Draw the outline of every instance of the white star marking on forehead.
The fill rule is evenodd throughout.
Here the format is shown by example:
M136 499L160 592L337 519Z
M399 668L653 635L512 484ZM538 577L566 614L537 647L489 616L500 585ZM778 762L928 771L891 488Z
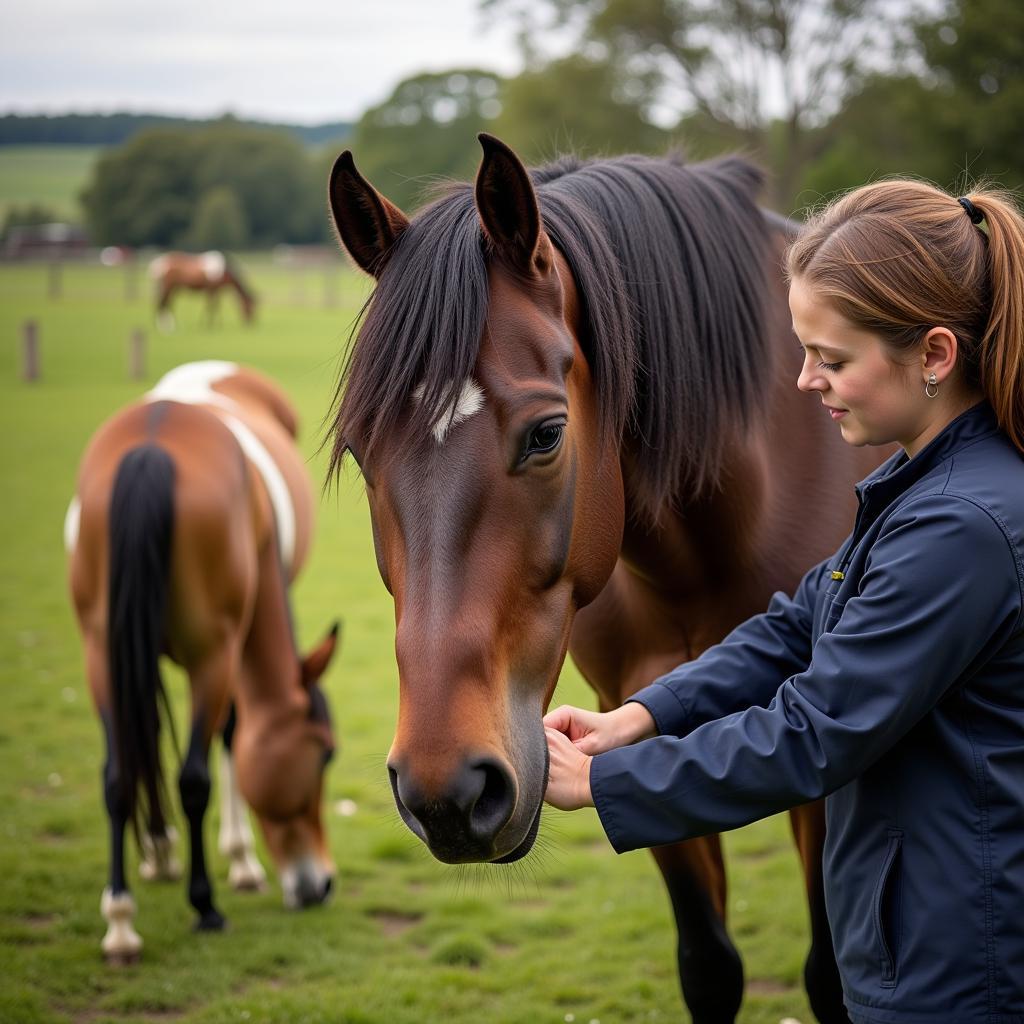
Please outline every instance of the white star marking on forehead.
M443 444L449 432L453 427L469 418L481 409L484 403L484 394L482 389L472 378L468 378L463 384L457 400L444 409L432 426L431 431L438 444ZM413 399L418 402L422 400L425 386L421 384L413 393Z

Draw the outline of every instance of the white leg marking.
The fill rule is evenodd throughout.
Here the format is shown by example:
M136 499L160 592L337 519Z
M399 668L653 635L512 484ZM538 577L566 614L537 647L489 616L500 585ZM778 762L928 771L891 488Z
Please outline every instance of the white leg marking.
M222 747L220 765L221 799L221 815L218 847L221 853L230 858L229 883L236 890L260 891L266 887L266 874L254 852L254 841L245 803L238 789L230 753Z
M109 887L103 890L101 901L101 911L108 925L108 929L101 944L104 957L112 961L131 962L139 957L143 943L141 938L133 927L133 919L135 912L135 905L131 894L126 891L114 896Z
M139 866L140 877L147 881L178 881L182 876L182 867L173 849L178 837L176 830L168 825L164 836L154 836L148 833L142 836L142 860Z

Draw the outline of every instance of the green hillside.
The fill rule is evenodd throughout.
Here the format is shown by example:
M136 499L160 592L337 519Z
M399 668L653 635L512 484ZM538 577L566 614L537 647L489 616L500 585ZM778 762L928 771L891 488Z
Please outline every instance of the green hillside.
M42 204L53 209L60 217L79 222L83 216L77 196L88 182L93 167L104 147L95 146L55 145L21 146L0 146L0 222L11 206L23 207L31 203Z

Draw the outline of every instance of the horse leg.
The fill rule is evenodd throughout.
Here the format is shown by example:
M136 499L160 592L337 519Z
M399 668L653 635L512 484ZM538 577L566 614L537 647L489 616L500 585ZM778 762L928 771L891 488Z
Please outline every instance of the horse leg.
M109 824L110 857L108 883L102 892L100 910L108 926L100 946L105 960L112 964L130 964L140 959L143 941L133 927L135 904L126 882L124 855L124 835L128 817L128 800L114 735L110 707L109 672L106 651L106 637L94 631L83 630L83 640L87 677L91 694L103 728L106 756L101 775L103 796Z
M157 320L159 329L167 334L175 329L175 319L170 307L170 301L174 291L174 286L168 283L162 283L159 288L157 307Z
M677 963L684 1000L692 1016L693 1024L733 1024L741 1004L744 982L742 961L725 928L726 879L720 844L718 836L709 836L683 843L653 849L652 853L664 879L670 898L678 932Z
M229 884L235 889L241 891L260 891L266 888L266 875L254 851L254 839L248 817L247 808L238 788L235 776L231 750L236 720L235 707L232 703L222 735L223 743L220 766L221 815L220 819L219 846L220 853L229 858Z
M199 915L196 930L222 930L226 921L214 906L212 888L207 871L203 838L203 821L209 802L211 785L208 764L210 737L202 713L194 715L188 751L179 776L179 788L184 812L188 821L190 836L189 900Z
M107 712L101 708L107 754L102 774L104 799L109 821L110 851L110 868L109 881L101 896L101 912L107 923L107 929L100 947L107 963L122 965L135 962L140 958L143 941L134 928L135 902L126 884L124 858L124 835L128 817L128 805L110 719Z
M181 863L175 853L175 845L178 837L175 829L171 826L150 820L148 833L142 836L142 857L139 867L140 877L146 881L178 881L182 875Z
M801 860L806 886L810 916L811 944L804 968L805 986L812 1010L821 1024L849 1024L849 1018L843 1003L841 982L835 956L831 931L825 910L822 864L822 852L825 836L824 804L820 801L794 808L790 812L791 826Z

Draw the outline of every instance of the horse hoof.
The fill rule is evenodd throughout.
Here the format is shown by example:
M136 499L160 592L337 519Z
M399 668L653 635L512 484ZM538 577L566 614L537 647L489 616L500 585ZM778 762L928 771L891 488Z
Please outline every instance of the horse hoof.
M266 875L258 861L252 855L232 861L229 872L229 883L235 891L256 892L264 891L267 887Z
M201 915L195 926L195 931L223 931L227 925L227 921L221 914L214 910L211 910Z
M103 959L106 965L115 968L128 967L137 964L141 958L141 951L110 953L104 953Z
M265 891L268 887L264 879L253 876L247 876L245 877L237 878L231 881L232 888L238 892L251 892L256 893Z

